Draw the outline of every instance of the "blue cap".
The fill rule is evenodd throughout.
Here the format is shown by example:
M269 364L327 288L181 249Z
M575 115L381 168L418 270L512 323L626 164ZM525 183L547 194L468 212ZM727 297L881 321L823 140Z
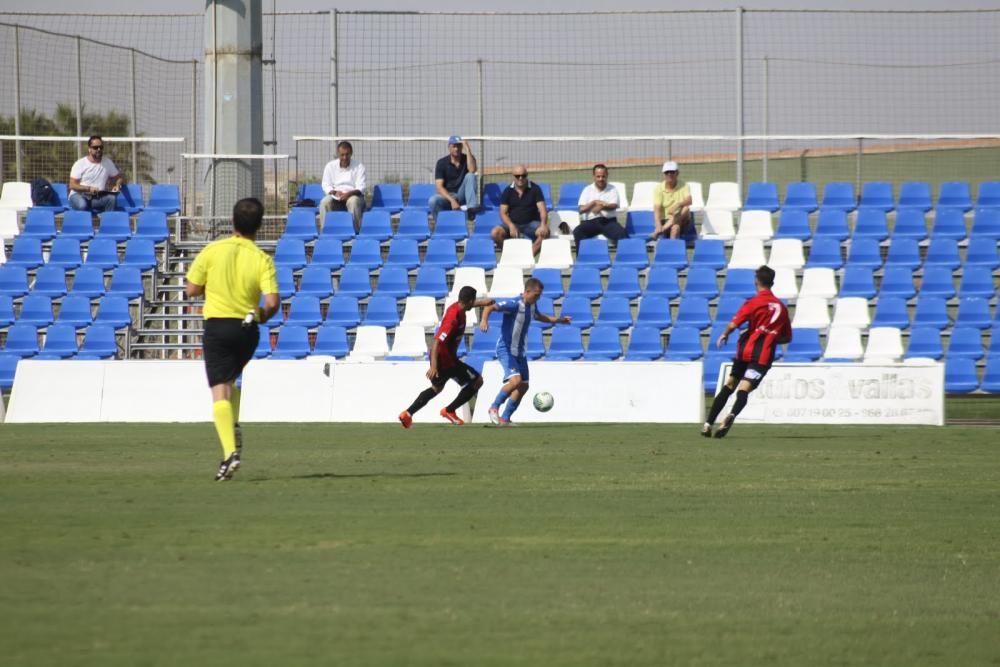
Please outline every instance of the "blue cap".
M461 144L462 142L462 138L458 135L453 135L448 138L448 143L449 145L454 144Z

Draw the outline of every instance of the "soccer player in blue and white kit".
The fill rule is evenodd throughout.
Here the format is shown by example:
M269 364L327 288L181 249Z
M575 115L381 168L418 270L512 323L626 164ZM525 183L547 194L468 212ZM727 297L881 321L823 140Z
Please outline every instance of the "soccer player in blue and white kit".
M551 323L570 323L571 319L565 316L557 318L538 311L536 305L544 289L543 283L536 278L528 278L522 296L496 300L486 305L481 316L480 329L484 332L488 331L490 314L495 310L503 313L501 333L497 343L497 357L504 370L504 383L489 410L490 419L495 424L503 426L511 424L511 417L518 407L529 386L529 374L526 352L528 327L533 319ZM507 404L501 416L500 407L506 400Z

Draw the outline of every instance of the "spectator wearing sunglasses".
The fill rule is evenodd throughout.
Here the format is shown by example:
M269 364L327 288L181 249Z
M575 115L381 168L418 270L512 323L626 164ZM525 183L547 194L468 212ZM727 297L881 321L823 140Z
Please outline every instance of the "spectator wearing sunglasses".
M500 223L491 230L491 236L497 245L501 246L506 238L526 238L532 240L532 247L534 254L538 254L543 240L549 237L548 217L544 195L540 187L529 179L526 167L518 164L512 171L513 182L503 191L500 202Z
M101 136L95 135L88 139L88 154L75 162L71 169L69 183L69 204L72 209L88 211L96 214L115 210L117 194L125 183L125 179L113 162L104 155L104 142Z

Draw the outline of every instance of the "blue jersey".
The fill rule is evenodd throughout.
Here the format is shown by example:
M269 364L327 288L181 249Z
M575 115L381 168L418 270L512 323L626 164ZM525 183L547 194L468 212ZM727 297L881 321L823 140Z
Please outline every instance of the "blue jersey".
M528 328L536 312L536 305L525 304L522 296L505 299L499 299L495 301L496 310L503 313L503 317L500 336L497 343L497 351L506 350L512 356L520 357L526 355L526 343Z

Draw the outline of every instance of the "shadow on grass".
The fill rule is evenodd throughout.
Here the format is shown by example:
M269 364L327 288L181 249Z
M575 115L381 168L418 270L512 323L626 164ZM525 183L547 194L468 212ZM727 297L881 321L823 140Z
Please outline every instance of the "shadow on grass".
M382 478L390 479L395 478L416 478L456 476L459 473L449 472L431 472L429 473L368 473L348 474L326 473L316 473L301 475L294 475L282 477L264 477L249 479L248 482L256 483L263 482L285 480L333 479L349 479Z

